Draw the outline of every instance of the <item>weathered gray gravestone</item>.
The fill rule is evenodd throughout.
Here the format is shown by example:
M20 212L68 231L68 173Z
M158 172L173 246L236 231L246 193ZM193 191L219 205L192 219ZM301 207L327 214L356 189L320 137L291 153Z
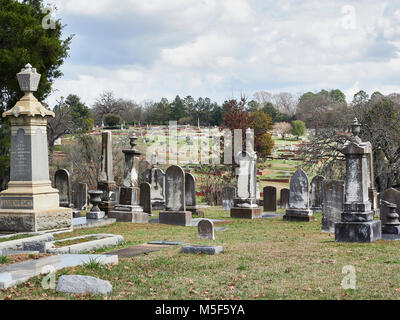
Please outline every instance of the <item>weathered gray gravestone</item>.
M68 171L64 169L61 169L56 171L54 178L55 182L55 188L58 189L60 197L59 201L60 203L60 207L63 207L70 208L73 206L72 201L72 196L71 179L70 175Z
M236 188L234 187L223 187L222 190L222 209L228 211L232 208L234 207L234 202L236 195Z
M290 190L285 188L280 190L280 208L283 209L287 209L289 208L289 204Z
M344 195L344 181L340 180L324 180L322 188L323 196L323 203L322 210L323 208L322 227L322 232L335 233L335 223L340 222L341 220L341 215L343 211Z
M192 214L190 211L186 211L185 190L185 174L183 170L180 166L173 165L168 168L166 172L166 211L160 212L159 217L159 224L167 224L185 226L190 226L192 219Z
M88 206L88 201L87 203L88 195L88 185L84 183L75 183L74 186L73 195L73 199L74 207L79 210L87 210Z
M277 210L277 190L276 188L271 186L267 186L266 188L265 186L263 190L264 212L276 212Z
M192 212L192 216L194 215L199 216L203 216L204 218L204 214L202 211L198 210L198 208L196 204L196 181L195 177L191 174L189 173L185 173L185 192L186 210L187 210Z
M150 216L152 212L151 193L151 187L149 183L145 182L140 184L140 204L143 208L143 212L148 213Z
M399 235L400 231L397 223L393 223L395 219L392 218L391 212L399 213L400 205L400 191L393 188L391 188L381 193L380 198L380 217L382 225L382 233L385 234ZM388 203L395 205L396 206L393 211Z
M323 196L322 187L323 181L326 179L322 176L318 175L312 179L311 184L311 209L315 211L320 211L322 208Z
M155 210L165 210L165 175L164 171L158 168L153 168L151 169L146 169L142 174L142 178L144 182L148 182L151 186L151 196L152 208Z
M368 158L371 152L371 144L368 142L364 142L358 137L361 130L361 126L356 118L352 124L353 140L346 143L342 151L346 158L346 175L345 196L344 211L342 214L341 222L335 224L335 241L340 242L371 242L382 238L381 225L381 221L374 220L374 212L371 208L371 204L368 193L370 172L368 166Z
M198 224L198 235L199 239L204 239L215 240L215 231L213 222L205 219L206 220L201 220Z
M312 212L309 208L309 180L307 175L302 169L298 169L294 174L291 179L290 184L289 209L286 210L286 215L282 218L286 221L308 222L316 219L312 216Z

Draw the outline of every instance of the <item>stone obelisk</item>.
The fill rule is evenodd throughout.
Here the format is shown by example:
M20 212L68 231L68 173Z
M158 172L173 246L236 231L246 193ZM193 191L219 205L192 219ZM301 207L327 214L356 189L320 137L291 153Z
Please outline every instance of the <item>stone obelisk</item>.
M20 87L25 94L10 111L4 112L2 116L9 118L11 125L11 157L10 180L7 190L0 193L0 231L11 232L32 232L68 229L72 228L72 209L59 207L59 192L51 186L49 174L47 134L47 120L51 117L56 117L54 113L47 109L34 97L33 92L37 91L41 75L28 63L17 76Z

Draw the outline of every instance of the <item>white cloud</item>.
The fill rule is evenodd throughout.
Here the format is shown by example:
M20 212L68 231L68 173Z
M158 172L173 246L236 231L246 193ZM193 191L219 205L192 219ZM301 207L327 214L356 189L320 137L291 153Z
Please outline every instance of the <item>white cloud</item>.
M303 2L292 0L273 1L253 0L173 0L169 1L153 0L144 1L134 0L100 0L95 2L87 0L58 0L62 22L68 24L70 18L76 23L68 28L78 35L79 45L72 46L71 58L63 68L66 77L56 81L55 87L59 90L48 100L53 101L59 96L75 92L90 104L102 90L113 90L117 96L134 99L139 101L164 97L173 98L177 95L207 96L221 102L233 92L251 94L256 90L283 91L294 92L338 88L344 90L350 101L355 90L371 91L377 88L385 94L396 90L400 64L399 52L400 44L400 5L391 0L381 4L371 0L357 1L312 0ZM349 12L341 9L346 5L354 7L355 27L349 29L343 22L344 16ZM96 31L95 23L116 29ZM102 66L92 61L101 54Z

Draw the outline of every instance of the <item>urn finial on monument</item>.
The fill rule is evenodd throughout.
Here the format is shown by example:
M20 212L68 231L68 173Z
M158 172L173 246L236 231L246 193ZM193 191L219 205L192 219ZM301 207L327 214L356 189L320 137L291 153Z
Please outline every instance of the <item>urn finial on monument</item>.
M21 91L24 91L24 96L19 100L13 108L8 111L3 113L3 117L13 116L13 118L18 118L21 116L36 117L40 117L44 119L47 117L55 117L54 113L47 109L34 97L33 92L37 92L41 77L41 76L29 63L17 74L17 78Z

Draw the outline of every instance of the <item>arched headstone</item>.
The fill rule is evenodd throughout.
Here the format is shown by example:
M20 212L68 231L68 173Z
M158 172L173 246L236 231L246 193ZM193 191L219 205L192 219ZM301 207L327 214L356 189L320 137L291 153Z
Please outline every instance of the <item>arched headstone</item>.
M166 211L185 211L186 207L185 202L185 174L183 169L179 166L174 165L168 168L166 172Z
M72 196L71 179L70 175L68 171L64 169L61 169L56 171L54 178L55 182L55 188L59 190L59 195L60 207L64 207L69 208L72 206Z
M322 209L323 196L322 187L323 182L325 179L322 175L317 175L312 179L311 184L311 209L316 211Z

